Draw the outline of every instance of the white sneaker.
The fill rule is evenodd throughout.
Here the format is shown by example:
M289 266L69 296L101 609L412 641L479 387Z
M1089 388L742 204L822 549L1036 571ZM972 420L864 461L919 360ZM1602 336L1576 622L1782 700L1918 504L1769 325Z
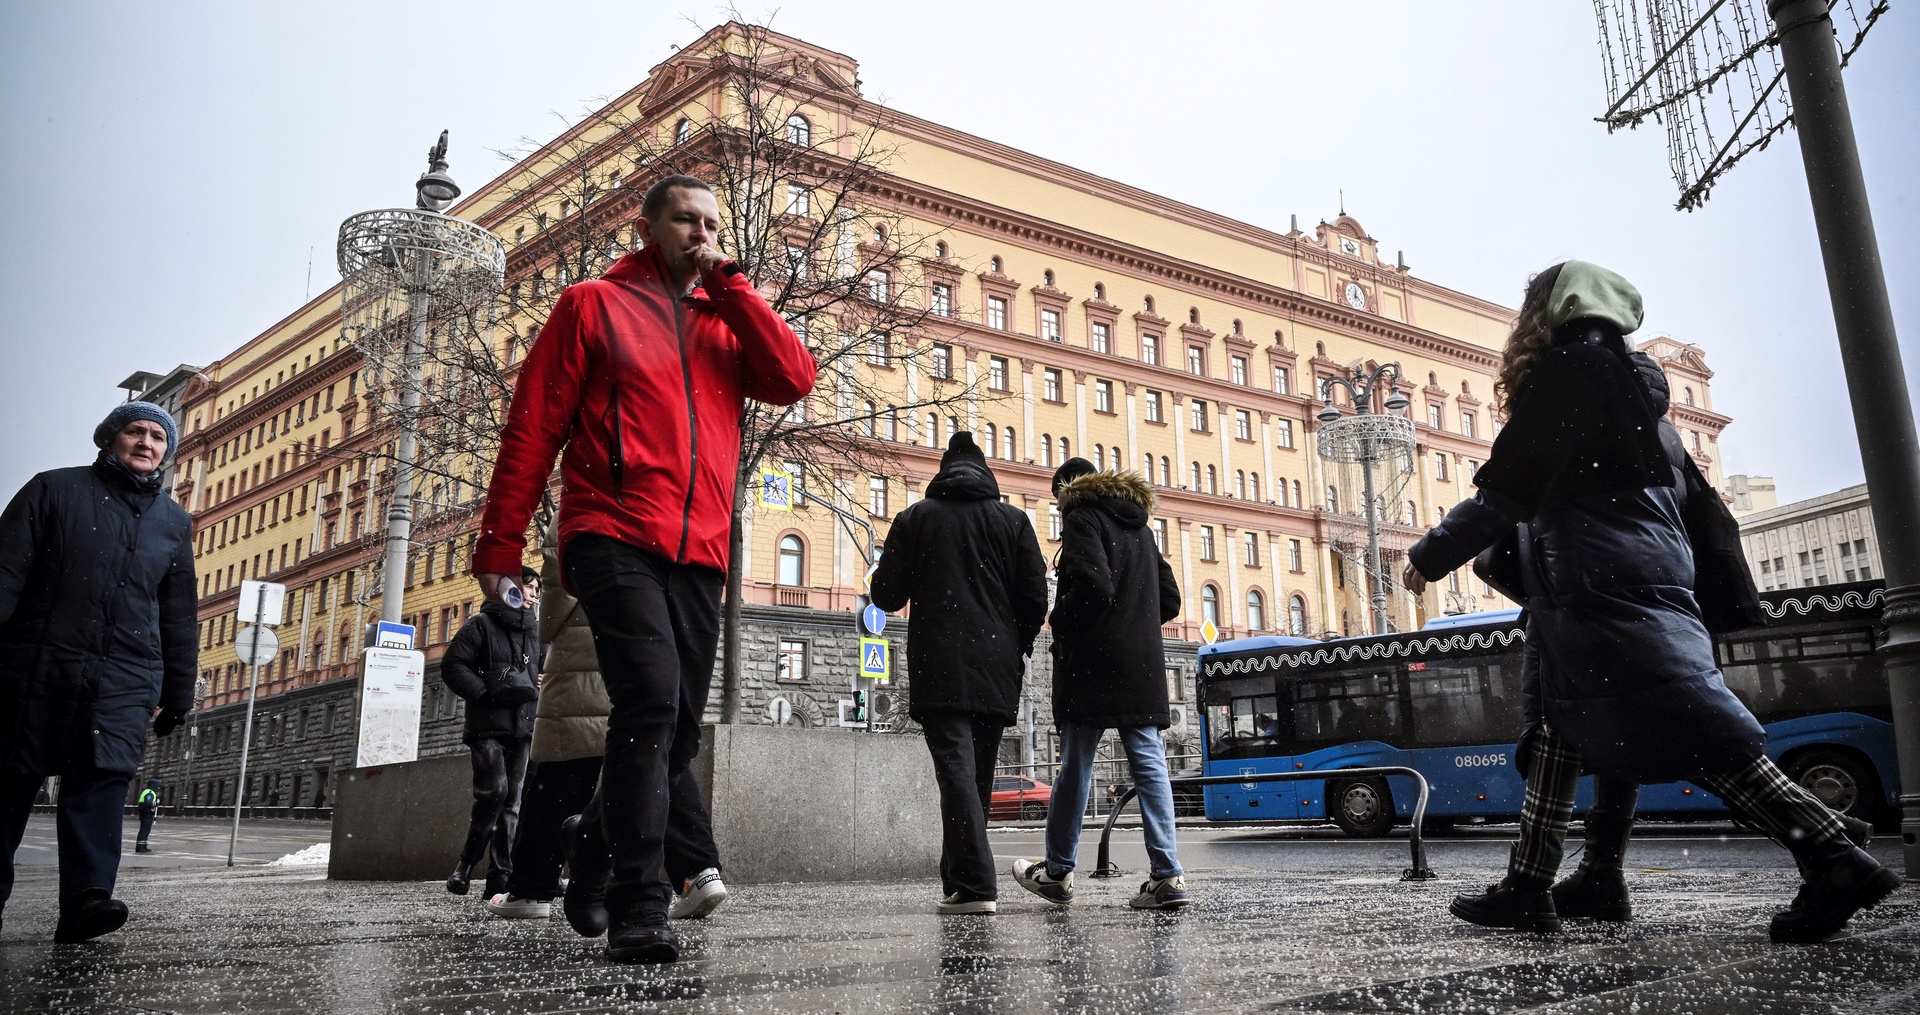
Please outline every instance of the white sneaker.
M1060 904L1070 904L1074 896L1073 881L1074 873L1070 871L1058 879L1052 877L1045 862L1016 859L1011 866L1011 873L1018 884L1048 901Z
M485 904L487 909L497 916L509 919L546 919L550 917L552 909L552 902L532 899L523 899L504 892L490 897Z
M996 900L971 898L957 892L946 897L937 905L937 912L942 915L992 915L997 913L997 904Z
M708 916L726 900L729 894L717 868L708 868L695 875L682 885L681 893L671 906L669 916L673 919L699 919Z
M1150 879L1143 883L1138 893L1129 903L1133 909L1177 909L1185 907L1191 901L1183 875L1164 879Z

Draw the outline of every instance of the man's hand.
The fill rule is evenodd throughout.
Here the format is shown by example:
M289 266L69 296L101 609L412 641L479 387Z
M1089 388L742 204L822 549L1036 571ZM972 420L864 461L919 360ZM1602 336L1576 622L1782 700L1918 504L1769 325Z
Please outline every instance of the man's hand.
M1422 594L1428 583L1427 579L1415 568L1413 564L1409 563L1403 573L1403 583L1408 590L1416 596Z
M503 602L502 595L502 589L505 583L509 582L514 576L502 573L482 573L474 575L486 601L498 603Z
M697 270L703 275L716 269L731 259L711 243L704 243L688 251Z
M156 738L167 736L184 724L186 717L186 711L163 708L159 709L153 724L153 733Z

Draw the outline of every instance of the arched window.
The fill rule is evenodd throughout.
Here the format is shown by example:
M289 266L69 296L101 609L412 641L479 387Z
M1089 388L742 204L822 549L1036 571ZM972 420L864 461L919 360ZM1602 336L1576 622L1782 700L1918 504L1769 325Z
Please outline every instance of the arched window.
M1142 475L1150 484L1155 482L1156 473L1154 467L1154 457L1150 454L1143 454L1143 462Z
M786 123L786 138L789 143L800 146L810 146L810 125L807 119L803 115L796 113L789 117Z
M936 241L935 248L936 257L943 260L949 256L949 249L947 245L944 241Z
M1248 592L1246 605L1247 613L1247 625L1249 629L1256 631L1265 630L1264 598L1259 590L1253 589Z
M1054 467L1055 463L1053 453L1053 440L1049 434L1043 434L1040 443L1040 464L1044 467Z
M1219 607L1219 591L1216 585L1209 583L1202 588L1202 610L1203 620L1211 621L1217 629L1221 626Z
M1190 307L1189 312L1189 323L1197 326L1200 322L1200 316L1197 307Z
M683 118L676 123L674 130L674 144L684 144L690 139L691 131L691 123L689 119Z
M1329 512L1334 513L1338 513L1339 508L1338 503L1338 496L1337 489L1331 485L1327 487L1327 494L1326 507Z
M1234 490L1234 494L1237 498L1245 500L1247 496L1246 475L1244 470L1235 470Z
M1209 494L1217 495L1218 491L1217 478L1217 472L1215 466L1209 465L1206 468L1206 492Z
M1303 597L1297 594L1290 597L1288 612L1288 634L1298 637L1305 637L1307 630L1307 623L1305 603Z
M1693 389L1689 386L1683 387L1683 395L1685 404L1691 406L1696 404Z
M1143 308L1146 313L1154 313L1155 309L1154 298L1150 295L1146 295L1143 300Z
M996 255L990 259L990 272L994 274L1000 274L1002 271L1002 261L1000 257Z
M1055 285L1055 277L1054 273L1051 269L1043 270L1043 285L1050 288Z
M860 426L863 436L870 437L876 436L875 427L875 421L877 414L876 406L871 401L863 402L863 415Z
M1096 443L1093 448L1091 460L1097 470L1105 468L1105 452L1104 445Z
M1094 286L1094 299L1104 301L1106 295L1103 283L1096 282Z
M1059 440L1059 457L1062 463L1072 457L1069 440L1063 435Z
M1243 328L1242 321L1238 319L1234 319L1232 323L1232 332L1236 335L1241 335L1243 332Z
M1293 498L1293 506L1300 508L1305 508L1301 485L1300 481L1296 480L1292 482Z
M1191 463L1190 472L1190 481L1189 488L1195 492L1200 492L1202 488L1201 483L1201 468L1200 463L1196 462Z
M925 432L926 446L930 448L938 448L938 428L937 415L933 413L927 413L925 420Z
M1010 462L1016 460L1016 441L1014 428L1010 426L1003 430L1002 459Z
M989 423L984 426L983 433L983 448L985 455L988 459L994 459L999 457L996 427Z
M1257 472L1250 473L1249 491L1251 499L1257 502L1262 501L1260 478Z
M801 586L806 584L804 553L804 546L799 536L790 534L780 538L778 546L778 584L792 586Z

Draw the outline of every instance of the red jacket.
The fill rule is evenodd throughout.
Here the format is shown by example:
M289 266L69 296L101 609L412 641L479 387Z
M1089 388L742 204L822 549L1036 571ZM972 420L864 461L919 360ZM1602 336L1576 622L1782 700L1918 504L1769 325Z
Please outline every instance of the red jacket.
M687 296L678 296L656 253L646 249L621 258L599 279L576 284L562 293L521 370L504 429L471 566L472 573L519 574L529 523L561 449L560 547L584 532L609 536L671 561L726 569L740 444L739 422L745 398L777 405L791 405L812 391L817 367L808 349L732 261L718 266Z

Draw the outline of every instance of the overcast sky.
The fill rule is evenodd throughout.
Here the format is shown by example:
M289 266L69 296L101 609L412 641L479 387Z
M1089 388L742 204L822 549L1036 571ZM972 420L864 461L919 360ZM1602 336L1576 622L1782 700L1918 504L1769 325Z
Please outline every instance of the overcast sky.
M1715 407L1734 418L1720 445L1727 471L1777 476L1783 502L1832 491L1862 477L1796 137L1738 166L1701 212L1677 213L1660 129L1609 135L1593 119L1605 106L1593 8L1586 2L1308 4L976 2L935 6L794 0L775 12L773 27L858 59L865 93L900 110L1282 232L1296 213L1305 229L1345 208L1424 279L1513 306L1528 272L1569 256L1598 261L1629 276L1646 294L1647 328L1699 344L1714 370ZM527 137L546 139L603 98L619 94L724 14L707 2L396 3L331 0L325 5L96 3L0 5L0 229L0 301L9 316L0 344L7 376L0 498L38 471L91 459L90 432L130 372L206 363L232 350L338 280L332 247L340 220L359 210L408 204L428 146L447 127L454 177L473 188L505 168L496 153ZM1847 79L1910 382L1920 371L1920 180L1920 28L1904 3L1877 27Z

